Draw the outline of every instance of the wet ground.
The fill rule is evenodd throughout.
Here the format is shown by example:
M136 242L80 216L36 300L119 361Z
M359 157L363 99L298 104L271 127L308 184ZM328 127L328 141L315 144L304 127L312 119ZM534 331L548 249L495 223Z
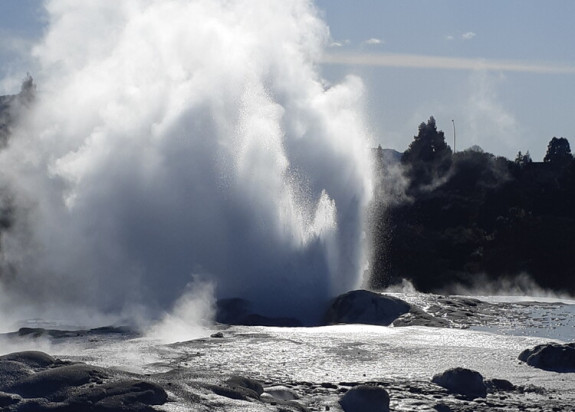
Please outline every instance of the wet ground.
M343 394L355 385L367 383L385 388L390 396L391 410L513 411L522 410L545 411L571 411L575 402L575 374L543 371L520 362L517 357L525 349L551 340L574 341L574 305L554 302L525 302L511 298L504 302L477 300L473 298L414 294L410 296L404 294L399 297L450 323L451 328L435 328L419 326L393 327L362 325L339 325L309 328L252 327L215 325L200 338L189 341L165 344L151 338L135 337L127 332L69 336L11 337L22 345L43 344L52 355L66 360L79 361L107 368L116 368L146 377L162 385L170 395L170 401L157 409L166 411L203 410L287 411L292 410L341 411L338 401ZM469 399L450 393L430 381L433 375L453 367L463 367L479 371L486 380L501 379L509 381L514 387L504 390L492 389L486 398ZM234 374L260 381L265 390L260 399L236 399L213 391Z

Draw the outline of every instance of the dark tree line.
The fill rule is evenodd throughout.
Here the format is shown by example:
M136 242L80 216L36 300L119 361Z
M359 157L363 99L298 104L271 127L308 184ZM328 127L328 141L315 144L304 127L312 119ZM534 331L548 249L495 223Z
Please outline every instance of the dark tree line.
M441 290L455 284L474 285L481 274L493 279L510 278L526 272L542 287L575 293L575 164L567 139L555 137L550 141L544 163L533 162L528 152L524 155L520 153L514 161L484 152L478 147L454 154L446 143L443 132L438 131L434 118L420 125L418 134L400 159L404 177L409 178L404 201L388 202L384 189L376 200L372 215L372 234L374 249L371 286L377 288L388 286L404 278L411 280L417 289L426 292ZM380 185L389 185L385 180L398 178L386 175L386 166L378 165Z

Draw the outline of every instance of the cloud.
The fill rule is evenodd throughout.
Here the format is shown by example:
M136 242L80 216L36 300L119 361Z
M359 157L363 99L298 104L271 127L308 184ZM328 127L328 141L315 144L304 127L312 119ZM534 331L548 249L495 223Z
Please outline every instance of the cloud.
M383 43L384 42L380 39L376 38L372 38L365 40L363 43L367 45L378 45Z
M326 53L322 58L322 64L344 65L415 68L428 69L467 70L478 70L520 72L547 74L575 74L575 66L564 65L553 63L544 63L509 60L497 60L478 58L470 58L435 56L426 55L404 54L362 53Z
M348 39L344 39L346 40L338 41L334 41L329 44L329 47L342 47L350 45L351 41Z
M461 36L463 40L470 40L476 37L476 33L472 32L467 32L463 34Z

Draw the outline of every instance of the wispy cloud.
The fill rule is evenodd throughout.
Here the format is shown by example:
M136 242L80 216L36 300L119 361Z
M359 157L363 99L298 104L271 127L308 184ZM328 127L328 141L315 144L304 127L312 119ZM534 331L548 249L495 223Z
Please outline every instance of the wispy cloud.
M539 73L544 74L575 74L575 66L564 65L553 63L543 63L522 61L506 60L498 60L475 58L446 57L440 56L405 54L361 53L328 53L323 56L322 63L327 64L344 65L415 68L428 69L463 70L482 70Z
M464 41L473 39L473 38L477 36L478 35L474 32L468 31L470 32L467 32L457 36L458 39L460 39ZM455 40L457 38L453 34L450 34L445 36L446 40L451 41Z
M363 43L367 45L378 45L383 43L383 41L381 39L377 38L372 38L365 40Z
M334 48L343 47L348 45L351 43L349 39L345 39L347 40L339 41L334 41L328 45L330 46L328 47L336 47Z

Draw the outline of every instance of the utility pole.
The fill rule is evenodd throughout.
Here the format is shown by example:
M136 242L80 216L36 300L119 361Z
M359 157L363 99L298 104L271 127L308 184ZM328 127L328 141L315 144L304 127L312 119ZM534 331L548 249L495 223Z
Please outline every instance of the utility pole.
M453 132L453 153L457 152L456 151L456 134L455 123L453 119L452 118Z

